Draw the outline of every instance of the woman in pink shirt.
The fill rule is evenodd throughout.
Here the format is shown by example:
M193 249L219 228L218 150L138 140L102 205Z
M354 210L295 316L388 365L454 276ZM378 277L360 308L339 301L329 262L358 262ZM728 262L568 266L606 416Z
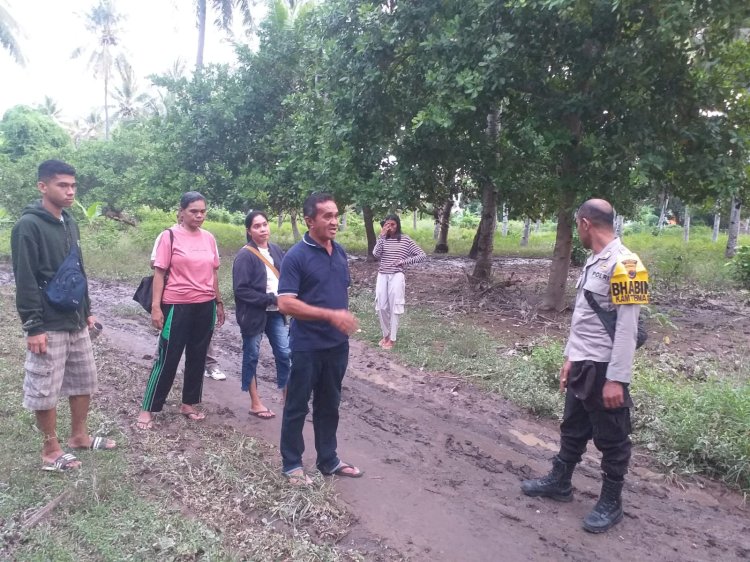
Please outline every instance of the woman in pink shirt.
M152 323L160 332L158 355L152 368L137 423L139 429L153 429L152 413L161 411L172 386L180 359L185 351L184 380L180 413L190 420L197 421L204 419L206 414L194 408L201 400L206 354L214 328L224 323L224 307L218 288L219 257L214 236L201 228L206 216L206 200L199 192L186 192L180 201L181 224L171 228L172 236L161 236L154 261L153 299L151 317Z

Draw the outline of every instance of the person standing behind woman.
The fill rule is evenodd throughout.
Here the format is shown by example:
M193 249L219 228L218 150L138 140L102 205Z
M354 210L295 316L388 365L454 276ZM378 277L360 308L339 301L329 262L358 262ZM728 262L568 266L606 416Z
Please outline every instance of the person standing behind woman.
M376 285L376 309L379 319L383 336L379 343L380 347L387 350L392 349L396 341L400 318L404 312L405 296L405 281L404 270L406 266L421 262L426 259L426 254L408 235L402 234L400 219L397 215L392 214L385 217L382 229L372 254L380 260Z
M241 330L243 345L242 378L241 390L250 394L251 403L249 414L265 420L276 417L274 413L263 405L257 390L257 367L263 333L267 335L275 358L278 388L286 395L286 386L291 366L288 332L285 316L278 311L277 300L279 271L284 254L278 246L269 242L270 230L267 215L260 211L251 211L245 219L248 242L237 254L233 267L233 285L236 308L236 318Z
M170 229L173 236L161 236L154 263L153 295L151 317L153 326L161 331L158 354L150 375L137 423L139 429L147 430L153 427L152 413L161 411L172 386L181 356L185 352L184 380L180 413L192 421L205 419L205 414L196 409L195 405L201 402L204 370L207 350L214 329L224 323L224 310L218 287L219 256L214 236L201 228L206 216L206 199L199 192L184 193L180 200L181 224ZM168 269L169 275L165 286L165 274Z

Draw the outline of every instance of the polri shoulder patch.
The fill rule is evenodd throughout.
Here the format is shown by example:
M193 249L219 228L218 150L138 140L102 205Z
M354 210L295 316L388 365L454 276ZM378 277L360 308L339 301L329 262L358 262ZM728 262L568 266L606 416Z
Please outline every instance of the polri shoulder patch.
M648 272L639 257L634 253L624 253L618 257L610 282L610 288L612 303L616 305L631 304L649 304L649 281Z

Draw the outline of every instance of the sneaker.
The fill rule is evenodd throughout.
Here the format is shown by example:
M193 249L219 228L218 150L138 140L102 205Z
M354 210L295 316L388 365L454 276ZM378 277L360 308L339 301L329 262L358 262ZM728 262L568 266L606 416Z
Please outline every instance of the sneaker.
M218 369L214 369L210 371L206 370L204 373L205 376L213 379L214 380L221 381L226 379L226 375L221 371Z

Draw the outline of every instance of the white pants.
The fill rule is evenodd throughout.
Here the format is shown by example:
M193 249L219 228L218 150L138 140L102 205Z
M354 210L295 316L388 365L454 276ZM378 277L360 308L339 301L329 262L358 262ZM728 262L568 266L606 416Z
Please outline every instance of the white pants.
M384 339L386 337L393 341L396 341L400 317L404 313L405 295L405 278L403 273L385 274L379 273L377 277L375 296L375 306L379 319Z

